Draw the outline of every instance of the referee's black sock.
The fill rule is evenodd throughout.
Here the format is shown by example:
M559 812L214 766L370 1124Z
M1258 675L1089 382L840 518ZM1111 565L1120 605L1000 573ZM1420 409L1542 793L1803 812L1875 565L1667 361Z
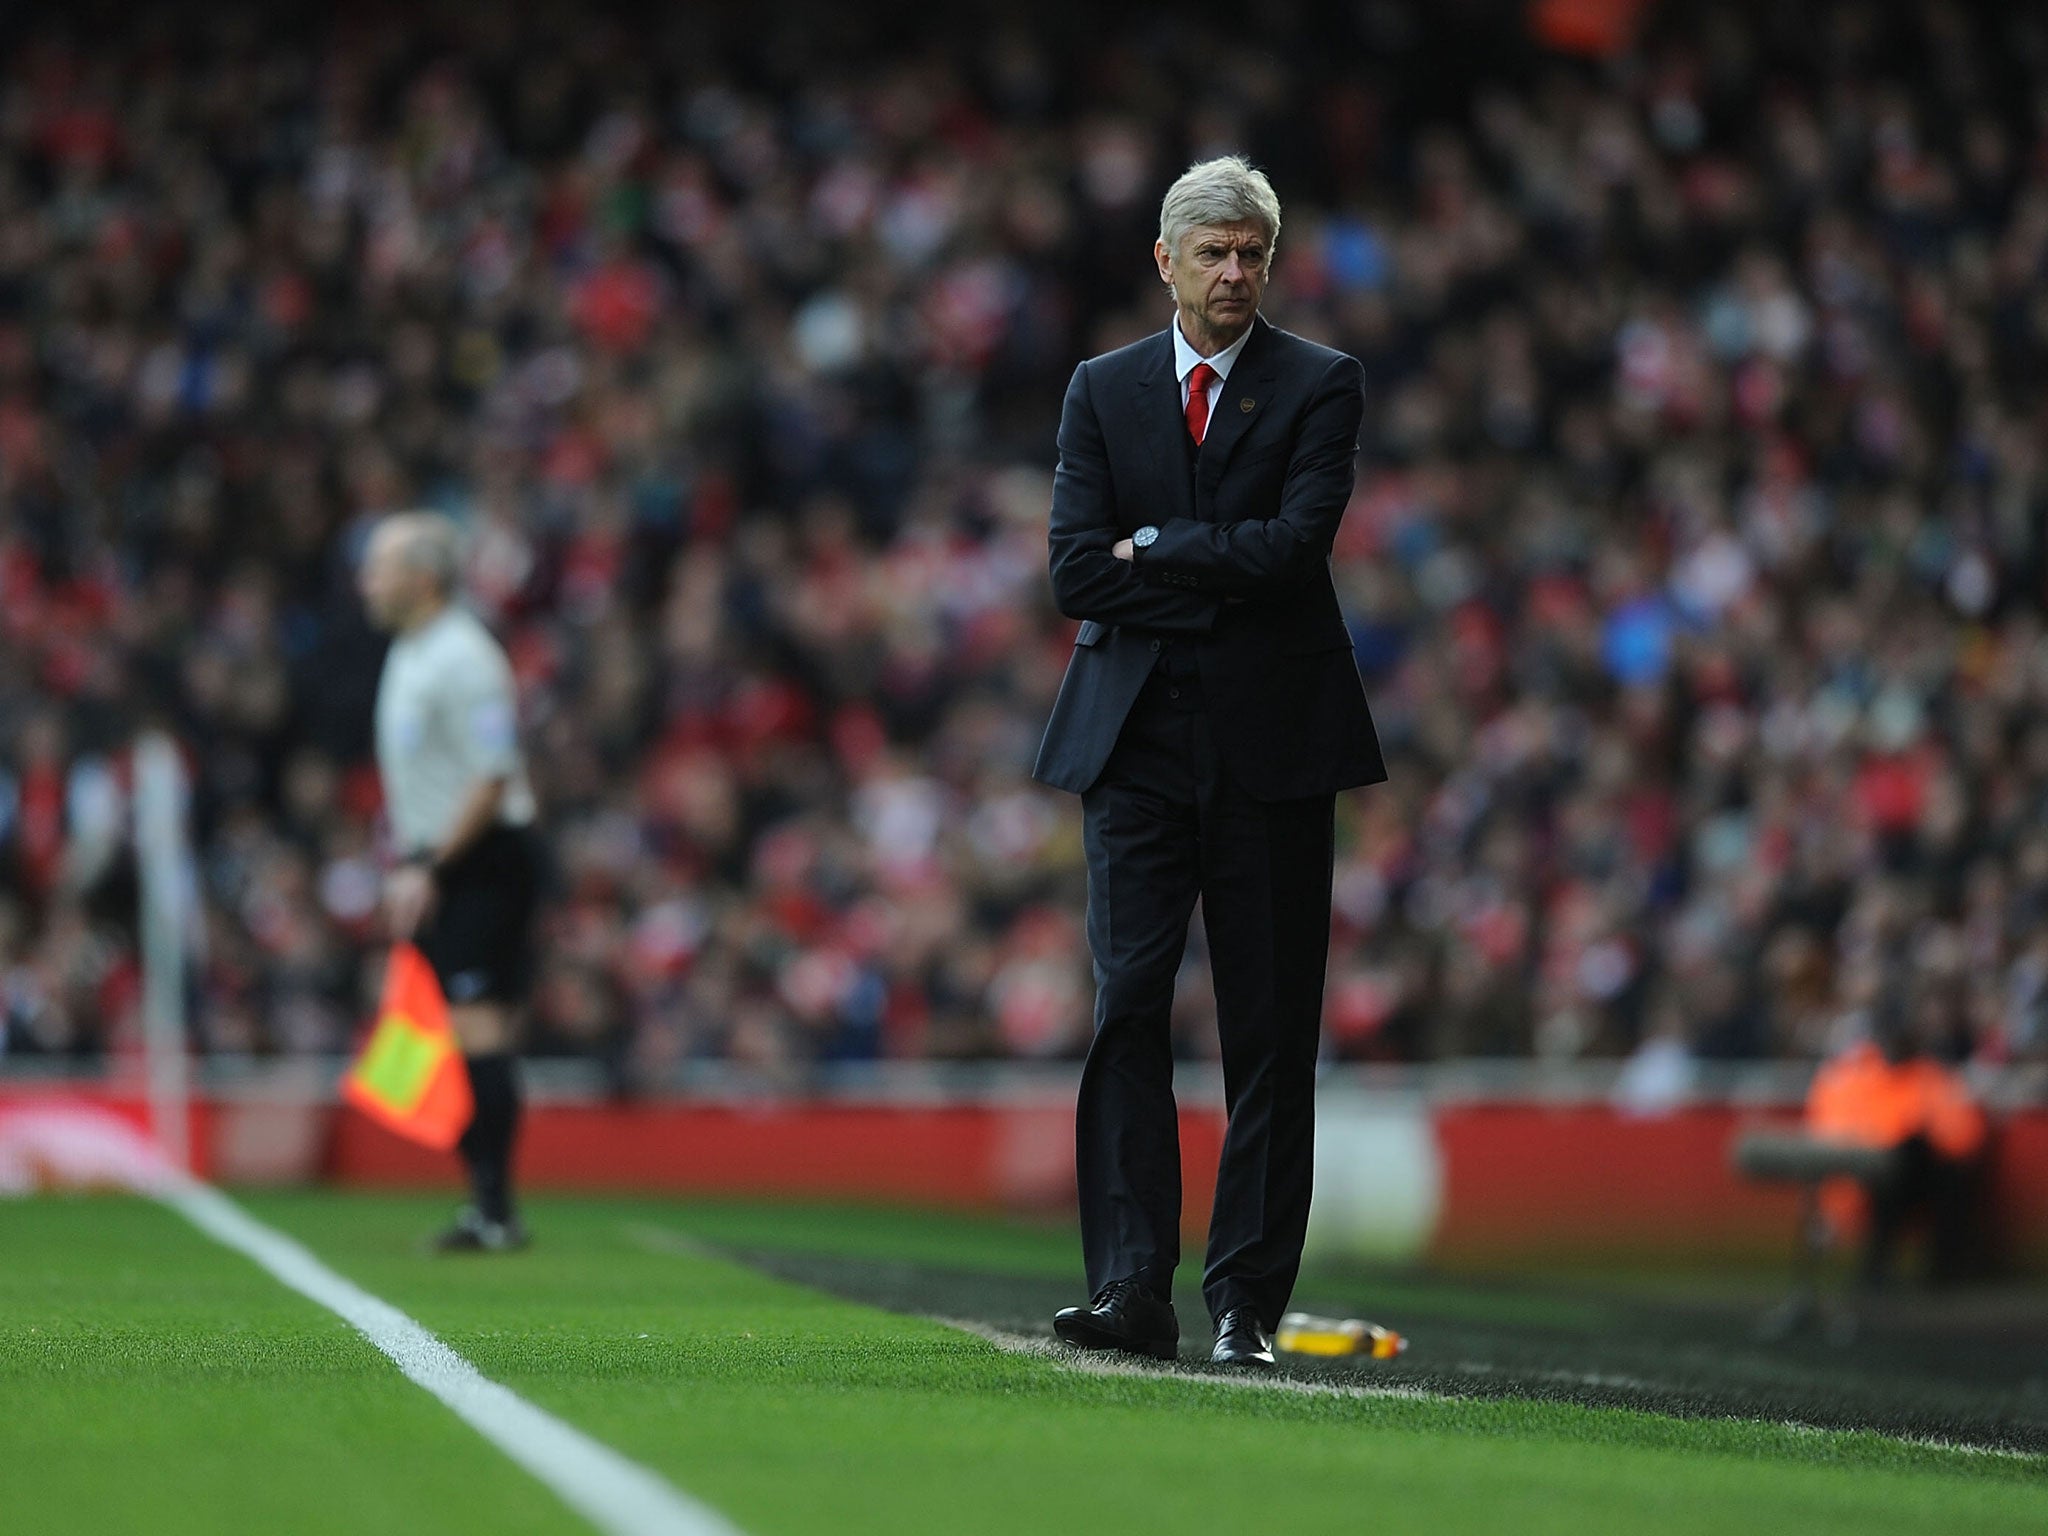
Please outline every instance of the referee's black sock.
M468 1165L476 1209L485 1220L501 1223L511 1219L510 1162L521 1105L515 1058L509 1051L465 1056L475 1107L473 1120L458 1145Z

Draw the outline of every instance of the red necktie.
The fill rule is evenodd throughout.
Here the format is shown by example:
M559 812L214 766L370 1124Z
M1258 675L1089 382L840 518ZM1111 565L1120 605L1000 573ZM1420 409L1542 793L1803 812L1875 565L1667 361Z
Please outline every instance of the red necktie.
M1219 375L1206 363L1197 363L1188 376L1188 394L1184 410L1187 427L1192 440L1198 445L1204 440L1209 414L1208 385Z

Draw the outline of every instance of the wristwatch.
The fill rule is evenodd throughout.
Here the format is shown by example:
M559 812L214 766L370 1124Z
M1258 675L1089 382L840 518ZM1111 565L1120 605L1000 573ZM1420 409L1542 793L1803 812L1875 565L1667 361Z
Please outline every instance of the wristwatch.
M1159 536L1159 529L1153 525L1146 525L1136 529L1132 536L1132 543L1135 548L1141 549L1151 547L1157 540Z

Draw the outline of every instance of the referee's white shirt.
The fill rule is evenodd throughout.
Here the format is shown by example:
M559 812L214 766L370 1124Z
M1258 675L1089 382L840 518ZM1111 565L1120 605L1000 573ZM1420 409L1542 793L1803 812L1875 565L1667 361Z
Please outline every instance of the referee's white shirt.
M536 817L534 797L517 744L515 692L509 662L500 646L476 617L452 602L423 626L392 641L381 675L376 704L376 746L387 809L398 846L406 852L435 850L443 843L478 779L507 779L497 816L498 822L526 826Z

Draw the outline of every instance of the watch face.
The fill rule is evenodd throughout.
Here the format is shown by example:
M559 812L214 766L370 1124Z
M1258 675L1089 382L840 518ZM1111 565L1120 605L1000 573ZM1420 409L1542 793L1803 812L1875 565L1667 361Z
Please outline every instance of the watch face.
M1133 536L1133 542L1136 547L1149 547L1156 542L1158 535L1158 528L1148 525L1137 529Z

